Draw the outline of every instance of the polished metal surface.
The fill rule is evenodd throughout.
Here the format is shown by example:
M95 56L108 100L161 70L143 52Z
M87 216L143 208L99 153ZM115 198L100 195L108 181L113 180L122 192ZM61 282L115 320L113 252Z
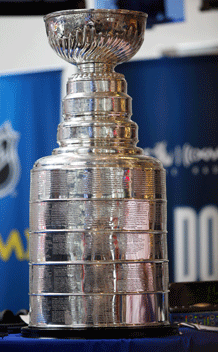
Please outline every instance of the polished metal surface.
M138 126L131 120L132 110L131 98L127 93L127 86L124 76L114 71L115 65L131 58L142 44L147 15L142 13L122 10L70 10L47 15L45 19L47 34L52 48L65 60L77 64L79 72L70 77L67 84L67 94L63 101L63 119L58 128L57 138L59 146L51 156L44 157L36 162L31 173L30 206L30 327L59 328L125 327L168 325L168 270L166 212L166 190L165 171L161 163L153 158L144 156L141 149L136 146L138 139Z
M145 292L153 293L167 291L168 287L167 276L167 263L160 261L152 262L139 262L111 261L113 262L102 261L101 263L87 262L77 263L79 262L61 262L57 263L33 264L30 267L30 273L31 283L30 290L32 294L52 293L91 294L96 293L101 294L126 293L136 294L140 292ZM38 281L33 279L38 277Z
M30 304L32 308L31 315L31 326L36 326L42 328L52 328L56 327L61 328L65 327L74 328L112 327L119 327L154 326L166 324L166 315L167 313L165 299L166 301L166 294L162 293L151 294L147 293L139 294L114 294L65 295L30 295Z
M167 261L167 236L165 232L160 233L160 231L142 232L133 230L131 231L123 231L115 230L109 231L100 229L97 231L71 231L73 230L65 231L52 230L45 232L32 232L30 239L30 255L33 263L46 263L55 262L57 263L67 261L67 263L89 263L89 261L93 261L97 263L101 261L109 263L114 261L118 262L133 261L152 262L156 260L163 261Z
M112 63L117 64L130 59L139 49L143 41L147 15L142 12L137 12L125 10L69 10L49 14L45 17L46 29L50 44L57 54L67 61L73 63L79 64L84 62L91 63L89 62Z

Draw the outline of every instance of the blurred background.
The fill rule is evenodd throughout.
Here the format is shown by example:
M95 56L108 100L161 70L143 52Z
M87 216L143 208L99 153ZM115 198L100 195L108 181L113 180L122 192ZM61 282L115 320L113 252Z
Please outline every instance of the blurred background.
M116 70L124 74L128 84L128 93L133 99L133 120L139 124L139 145L147 155L153 155L161 160L167 172L168 216L168 248L170 264L170 282L218 280L218 98L218 0L132 0L102 1L86 0L74 2L67 0L0 0L0 188L0 281L1 285L0 300L0 310L8 308L15 312L22 308L28 309L28 243L29 173L35 160L51 153L56 144L56 132L61 113L61 99L65 94L67 78L77 69L63 61L53 52L48 43L42 16L53 11L76 8L124 8L146 12L149 16L144 42L141 49L131 61L118 66Z

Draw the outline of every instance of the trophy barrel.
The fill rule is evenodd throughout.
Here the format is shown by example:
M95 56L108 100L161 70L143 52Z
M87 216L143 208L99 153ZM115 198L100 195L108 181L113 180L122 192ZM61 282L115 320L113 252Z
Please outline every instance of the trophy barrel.
M128 11L85 10L77 12L70 11L47 16L47 32L53 48L59 37L58 55L65 55L70 62L78 61L79 72L68 79L67 94L63 101L63 119L58 128L58 148L54 150L52 155L38 160L31 171L30 214L30 329L66 329L127 328L161 327L169 325L168 316L168 268L166 214L166 187L165 170L158 160L143 155L142 150L137 147L138 127L131 119L131 99L127 93L127 86L124 76L115 72L113 66L123 60L128 46L139 47L142 36L142 29L146 21L146 15ZM88 20L95 43L91 46L84 44L84 34L88 31L84 24L83 34L79 38L77 26ZM98 61L102 47L105 51L105 43L111 43L107 49L109 59L102 62ZM134 51L129 49L130 58ZM124 36L123 27L128 35ZM116 52L120 48L120 57ZM130 36L129 25L132 29Z

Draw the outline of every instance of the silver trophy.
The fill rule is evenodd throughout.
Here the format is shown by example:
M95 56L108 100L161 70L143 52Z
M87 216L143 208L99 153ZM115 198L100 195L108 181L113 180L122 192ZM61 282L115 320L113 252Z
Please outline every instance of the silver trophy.
M127 84L123 75L113 71L116 65L130 59L141 47L145 30L147 15L141 12L122 10L71 10L48 14L45 18L46 30L50 45L61 58L78 66L78 73L71 76L67 84L67 94L63 101L63 119L58 128L57 139L59 146L52 154L37 161L31 172L30 213L30 318L29 329L53 331L64 330L70 331L103 328L132 328L161 327L169 325L168 318L168 269L166 215L166 192L165 171L159 161L151 157L144 156L142 150L136 146L138 139L138 125L130 119L132 114L131 97L127 95Z

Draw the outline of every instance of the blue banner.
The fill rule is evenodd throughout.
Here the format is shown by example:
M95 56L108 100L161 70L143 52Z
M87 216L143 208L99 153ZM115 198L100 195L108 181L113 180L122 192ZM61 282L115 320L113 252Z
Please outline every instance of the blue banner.
M162 161L167 173L168 223L168 245L170 276L170 281L197 281L218 280L218 267L217 263L218 253L218 56L209 56L162 59L125 63L119 66L117 70L125 75L128 85L128 93L133 99L133 120L139 124L139 146L143 148L146 155L154 156Z
M29 270L28 266L29 254L28 246L29 226L29 202L30 172L35 161L42 156L50 155L53 149L57 147L56 140L57 128L60 116L60 102L61 70L47 71L0 76L0 215L0 281L1 285L0 296L0 310L9 309L15 313L22 308L28 309L29 303L28 293L29 287Z

